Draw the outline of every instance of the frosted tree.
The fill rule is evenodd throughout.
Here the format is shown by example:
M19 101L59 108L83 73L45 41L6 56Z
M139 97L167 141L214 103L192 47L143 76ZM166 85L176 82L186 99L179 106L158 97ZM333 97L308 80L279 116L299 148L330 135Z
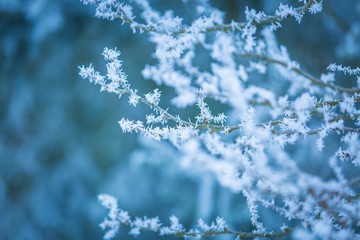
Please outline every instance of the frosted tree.
M124 134L134 132L158 141L169 141L178 149L180 165L185 169L198 169L198 175L209 171L224 188L243 195L246 199L253 231L247 232L230 229L225 219L218 217L211 224L199 219L198 225L186 230L177 217L171 215L169 227L162 223L159 218L131 217L128 212L120 209L115 198L105 194L99 196L100 203L110 211L100 226L106 231L104 239L112 239L123 225L130 227L130 234L136 236L145 231L151 231L163 235L200 238L209 236L232 235L240 239L248 237L278 238L290 235L293 239L360 239L360 203L359 186L360 149L359 134L360 68L331 62L320 76L314 76L303 69L298 62L292 59L286 47L278 43L275 33L287 19L294 18L299 24L307 14L322 14L323 0L308 0L294 1L294 6L280 4L272 14L244 7L244 20L225 20L226 14L205 0L183 1L184 6L197 10L185 18L176 15L174 9L163 12L154 9L147 0L134 0L129 4L115 0L81 0L85 5L90 4L96 6L96 17L119 21L130 28L137 37L147 37L155 46L156 65L146 65L142 72L143 79L150 79L160 86L173 89L175 94L170 102L161 102L161 91L157 89L147 93L142 93L130 85L132 81L123 70L119 50L105 48L102 54L106 62L107 73L101 74L92 65L79 67L81 77L97 85L104 91L126 97L130 105L145 104L153 111L142 119L122 119L118 122ZM315 140L313 148L317 151L328 153L325 168L331 171L330 177L325 178L300 168L295 158L287 148L291 146L298 147L306 141ZM280 223L277 232L267 230L258 213L259 206L267 208L291 222L291 228L286 221ZM197 58L205 53L209 62L208 66L198 63ZM351 84L346 87L338 83L339 78L345 77ZM336 139L336 148L327 146L326 140ZM190 108L198 110L196 115L183 114ZM256 76L265 76L270 79L265 82L258 81Z

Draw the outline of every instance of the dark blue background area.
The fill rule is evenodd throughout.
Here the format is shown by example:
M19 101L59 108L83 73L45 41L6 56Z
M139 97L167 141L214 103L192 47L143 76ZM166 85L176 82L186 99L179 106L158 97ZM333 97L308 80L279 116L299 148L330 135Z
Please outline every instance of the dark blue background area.
M241 207L244 199L219 187L212 177L195 177L187 173L179 172L175 163L177 154L175 148L165 143L157 143L141 140L134 134L123 134L117 123L123 116L130 119L142 119L147 108L140 106L135 109L127 104L127 99L120 99L114 95L99 92L99 88L78 77L78 66L92 64L104 73L105 67L101 54L104 47L117 48L122 52L123 67L132 85L144 94L154 87L154 83L143 80L140 73L147 62L155 63L151 57L154 47L147 40L147 34L133 34L129 28L118 21L112 22L95 18L93 6L85 6L75 0L0 0L0 217L0 239L102 239L103 233L98 226L107 213L97 202L97 194L108 193L118 198L120 207L135 215L159 216L165 223L170 215L175 214L188 226L194 225L198 216L210 220L219 215L226 217L228 221L243 230L250 230L250 223L246 220L247 210ZM359 64L359 49L341 48L352 25L359 24L359 11L354 10L357 1L334 1L326 1L324 12L316 15L306 15L299 26L294 19L284 20L283 27L276 32L280 43L287 47L292 57L298 61L305 70L319 76L331 62L337 62L352 66ZM280 1L225 1L215 0L213 4L228 12L227 18L243 19L243 11L246 5L272 13ZM174 8L173 1L155 1L155 5L162 9ZM152 235L144 235L141 239L157 237ZM186 14L187 10L178 9L179 14ZM131 239L124 230L123 238ZM299 1L281 1L295 4Z

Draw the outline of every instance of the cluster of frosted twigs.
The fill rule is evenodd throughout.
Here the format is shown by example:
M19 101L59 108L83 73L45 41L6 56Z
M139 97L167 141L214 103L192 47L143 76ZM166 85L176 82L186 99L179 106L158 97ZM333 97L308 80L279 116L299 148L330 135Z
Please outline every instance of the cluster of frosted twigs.
M197 10L187 19L176 16L172 9L163 13L153 8L148 0L134 0L129 4L115 0L81 0L85 4L93 4L96 8L96 16L110 20L118 19L131 28L135 34L142 33L155 45L154 56L158 62L153 65L146 65L141 73L144 78L174 90L175 95L166 105L161 100L161 92L158 88L145 94L133 88L123 70L119 50L105 48L103 54L107 69L106 75L99 73L92 65L79 67L81 77L101 86L101 90L127 97L129 104L135 107L139 104L146 104L152 111L141 119L134 120L123 118L118 122L124 134L134 132L156 140L168 140L179 150L178 161L183 168L199 174L210 172L220 185L245 197L254 231L249 233L230 230L221 217L209 226L201 219L193 230L186 230L175 216L170 217L170 226L163 225L158 218L131 218L128 213L119 209L114 198L107 195L100 195L99 200L109 211L108 217L100 224L106 232L105 239L113 238L122 225L130 227L130 234L136 236L145 231L151 231L159 234L198 238L228 234L240 237L253 237L276 238L291 234L294 239L359 239L360 209L359 178L354 173L346 172L345 163L356 169L360 167L360 69L331 62L323 74L316 76L305 71L298 62L291 59L288 49L277 42L275 31L282 26L282 22L293 17L299 24L306 13L315 14L322 11L324 0L300 0L297 7L280 4L272 15L245 7L243 20L226 21L225 13L212 6L208 0L193 0ZM322 151L327 153L324 166L331 174L331 178L309 173L298 166L298 162L307 160L294 156L285 148L292 144L306 152L314 152L314 157ZM259 206L269 209L286 220L292 220L292 232L279 222L279 233L268 232L260 217ZM198 113L186 118L172 113L171 107L184 110L188 107L196 107ZM199 47L207 53L208 68L195 64ZM347 77L353 85L342 86L336 78L340 75ZM226 109L219 113L209 103L215 101ZM253 76L262 76L272 81L259 81ZM133 5L140 12L140 16L134 16ZM326 141L335 142L330 149Z

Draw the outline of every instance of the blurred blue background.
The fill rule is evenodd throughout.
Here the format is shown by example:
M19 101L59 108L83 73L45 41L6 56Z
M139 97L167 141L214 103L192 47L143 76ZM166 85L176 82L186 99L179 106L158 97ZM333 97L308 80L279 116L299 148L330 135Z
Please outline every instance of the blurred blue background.
M221 188L210 175L197 176L187 172L179 171L176 161L177 152L170 144L153 142L139 138L133 134L123 134L118 126L117 121L124 117L131 119L141 118L146 108L140 106L135 109L129 106L125 100L111 94L99 93L99 88L78 77L78 66L91 64L103 71L105 67L100 54L105 47L121 49L124 68L132 85L144 93L156 86L142 79L140 72L146 63L154 63L151 54L154 48L147 40L147 34L134 34L119 22L112 22L94 18L94 7L84 6L76 0L0 0L0 217L0 239L102 239L103 233L98 226L107 213L97 202L97 194L108 193L118 198L120 207L130 211L134 215L158 216L165 221L174 213L188 226L193 225L198 217L210 220L219 215L243 230L251 229L246 208L242 206L244 199ZM337 59L345 65L359 64L359 18L360 6L356 0L339 2L332 0L322 15L306 15L301 26L292 19L284 22L284 28L276 32L281 43L287 46L292 57L300 62L304 68L316 76L325 71L327 65ZM228 12L228 18L241 19L245 5L271 13L280 2L297 4L298 1L225 1L215 0L213 4ZM171 8L176 1L159 1L153 3L162 8ZM121 235L126 239L130 239L125 229ZM141 239L154 236L145 234Z

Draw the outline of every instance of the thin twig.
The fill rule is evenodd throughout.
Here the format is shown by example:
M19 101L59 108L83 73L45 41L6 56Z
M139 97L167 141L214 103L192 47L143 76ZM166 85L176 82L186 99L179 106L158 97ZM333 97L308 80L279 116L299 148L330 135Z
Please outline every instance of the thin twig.
M188 232L182 232L177 234L176 236L179 237L201 237L201 238L205 237L221 235L232 235L237 236L241 238L253 238L257 237L264 238L282 238L290 234L291 234L291 230L287 228L282 232L262 233L255 233L236 231L225 229L222 231L213 231L205 232L200 234Z
M352 94L356 93L360 93L360 88L346 88L332 84L326 83L321 80L317 78L316 78L297 67L292 66L289 69L294 72L307 79L312 83L316 85L326 87L341 93L350 93ZM254 58L262 60L268 63L272 63L280 65L286 68L290 67L289 66L285 61L283 61L263 55L257 54L239 54L238 57Z

